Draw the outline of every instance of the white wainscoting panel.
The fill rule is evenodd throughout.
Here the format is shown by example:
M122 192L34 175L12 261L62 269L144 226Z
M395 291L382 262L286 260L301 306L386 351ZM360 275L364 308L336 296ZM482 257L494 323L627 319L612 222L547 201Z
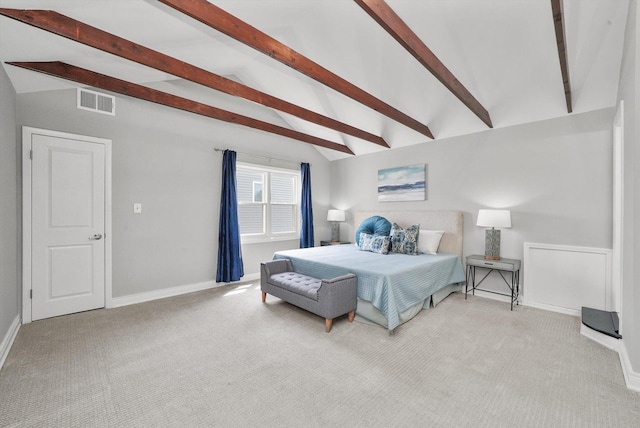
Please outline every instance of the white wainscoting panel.
M612 310L611 273L611 249L531 243L524 243L524 283L523 304L557 312L580 316L582 306L608 311Z

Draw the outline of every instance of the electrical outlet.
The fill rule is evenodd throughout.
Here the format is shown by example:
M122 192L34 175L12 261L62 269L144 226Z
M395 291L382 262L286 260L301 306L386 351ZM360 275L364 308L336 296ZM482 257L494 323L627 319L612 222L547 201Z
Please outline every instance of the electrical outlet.
M142 204L140 203L134 203L133 210L134 213L137 214L142 213Z

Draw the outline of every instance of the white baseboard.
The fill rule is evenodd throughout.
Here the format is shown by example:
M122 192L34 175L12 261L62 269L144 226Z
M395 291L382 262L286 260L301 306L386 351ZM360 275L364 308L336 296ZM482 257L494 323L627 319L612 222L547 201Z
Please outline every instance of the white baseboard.
M581 324L580 334L599 344L617 352L619 356L622 370L624 375L626 385L628 389L640 392L640 373L634 372L624 343L623 339L616 339L598 332ZM569 315L580 316L580 313L574 313L575 311L569 310L555 306L532 304L525 300L524 305L555 312L563 313Z
M0 344L0 369L2 368L11 348L13 343L21 325L20 321L20 317L21 316L17 315L8 330L4 338Z
M523 295L522 305L553 312L560 313L577 317L581 317L581 312L582 311L563 307L535 302L527 299Z
M626 385L628 389L640 392L640 373L634 372L631 364L629 358L623 339L616 339L598 332L584 325L581 325L580 333L584 336L594 341L599 344L615 351L618 353Z
M640 392L640 373L634 372L627 352L626 347L622 339L618 351L621 364L627 388L635 391Z
M218 283L214 281L209 281L172 287L164 289L118 297L112 297L110 307L119 307L160 299L210 289L228 285L235 285L252 281L259 280L260 274L256 273L243 276L242 281L227 283Z
M580 334L604 346L617 352L620 352L621 344L621 340L596 331L591 328L581 324L580 330Z

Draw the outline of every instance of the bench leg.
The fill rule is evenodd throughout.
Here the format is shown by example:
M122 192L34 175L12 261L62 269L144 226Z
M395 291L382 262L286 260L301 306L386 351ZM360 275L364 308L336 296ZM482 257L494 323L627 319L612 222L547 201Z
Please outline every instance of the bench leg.
M329 318L325 319L325 332L328 333L329 333L332 327L332 325L333 319L327 319Z
M266 298L267 294L265 291L262 291L262 301L263 303L266 302Z
M348 320L349 322L353 322L353 321L355 317L355 309L354 311L350 311L348 314Z

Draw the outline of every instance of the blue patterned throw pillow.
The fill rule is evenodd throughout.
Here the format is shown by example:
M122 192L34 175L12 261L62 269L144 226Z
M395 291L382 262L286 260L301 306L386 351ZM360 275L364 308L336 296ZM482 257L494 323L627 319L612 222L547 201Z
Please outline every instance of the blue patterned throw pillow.
M391 247L391 252L412 255L418 254L418 241L420 224L413 225L405 229L404 229L397 224L393 223L390 231Z
M365 233L361 232L360 236L359 245L360 250L372 252L380 254L388 254L389 250L390 239L389 236L378 236Z

